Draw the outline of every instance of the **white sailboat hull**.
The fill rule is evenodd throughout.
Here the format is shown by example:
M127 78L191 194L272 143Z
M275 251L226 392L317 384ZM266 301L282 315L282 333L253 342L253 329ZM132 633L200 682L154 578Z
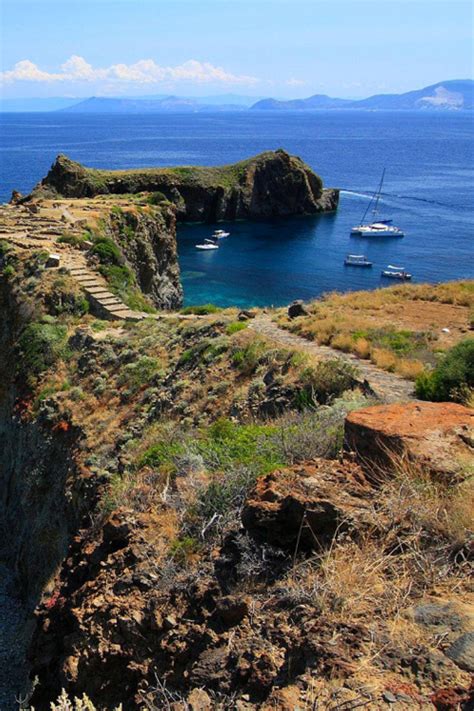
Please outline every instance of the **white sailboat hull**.
M393 226L375 227L371 225L360 225L352 228L351 233L352 236L369 237L404 237L404 232L400 228Z

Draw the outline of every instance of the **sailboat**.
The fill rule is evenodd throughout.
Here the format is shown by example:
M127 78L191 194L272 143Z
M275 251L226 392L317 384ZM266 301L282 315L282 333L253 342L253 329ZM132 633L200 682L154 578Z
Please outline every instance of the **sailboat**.
M383 220L377 219L379 201L385 174L385 169L384 167L379 186L377 190L372 197L365 211L360 224L352 228L351 233L352 236L368 237L403 237L404 233L400 228L391 224L393 220ZM365 224L364 222L367 215L372 208L372 222Z

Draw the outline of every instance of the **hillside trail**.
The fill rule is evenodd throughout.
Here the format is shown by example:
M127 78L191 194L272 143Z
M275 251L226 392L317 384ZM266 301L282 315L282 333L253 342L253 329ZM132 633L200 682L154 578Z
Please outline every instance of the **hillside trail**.
M306 352L314 356L318 359L331 360L338 359L346 362L357 369L358 380L367 382L370 388L381 401L388 403L403 402L410 401L415 399L413 382L395 374L380 369L368 361L360 358L353 354L343 352L327 346L315 343L281 328L271 320L270 315L262 314L249 321L249 327L255 332L276 342L287 348L292 348Z

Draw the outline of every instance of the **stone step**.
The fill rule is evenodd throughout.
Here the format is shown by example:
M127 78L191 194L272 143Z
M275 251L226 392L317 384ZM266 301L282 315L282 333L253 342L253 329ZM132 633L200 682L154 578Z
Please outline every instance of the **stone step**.
M123 308L124 304L121 300L116 297L102 298L104 297L94 297L99 304L108 308L112 306L121 305Z
M103 298L107 298L112 295L111 292L102 286L100 287L94 287L86 288L85 291L92 296L97 299L103 297Z
M106 307L107 309L110 313L114 313L126 310L129 310L123 302L120 302L120 303L109 307L109 306Z

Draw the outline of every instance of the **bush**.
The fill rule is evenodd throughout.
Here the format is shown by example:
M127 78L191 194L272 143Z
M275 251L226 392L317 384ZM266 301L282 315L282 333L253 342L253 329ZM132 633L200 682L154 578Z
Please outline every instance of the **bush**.
M305 368L300 375L300 379L303 386L300 392L299 397L300 407L303 409L309 406L314 406L318 404L325 404L333 398L341 396L344 392L354 387L355 383L356 371L354 367L347 363L341 360L320 361L316 366Z
M247 322L243 322L235 321L237 322L232 322L227 325L226 330L227 335L233 335L233 334L245 329L248 325Z
M21 365L22 369L32 375L37 376L53 365L60 356L65 344L67 334L67 330L65 326L52 323L32 323L27 326L20 337L18 345Z
M82 235L78 235L70 233L64 233L58 237L58 243L68 244L75 247L80 246L85 240L90 238L89 232Z
M468 402L471 396L474 386L474 339L466 339L455 346L448 351L434 370L420 375L416 381L416 394L420 399L438 402L445 401Z
M268 348L263 341L254 340L243 348L236 351L233 355L232 359L233 365L239 369L244 374L249 375L254 372L260 360L265 352Z
M203 315L217 313L221 311L222 309L213 304L208 304L188 306L180 310L182 314L188 314Z
M15 270L13 266L12 265L8 265L4 267L3 272L2 272L4 277L8 279L9 278L15 275Z
M123 260L123 258L120 250L113 240L107 237L98 237L95 241L92 251L93 254L98 256L102 264L111 265L120 265Z
M146 200L149 204L153 205L157 205L161 203L166 202L167 200L166 196L161 192L159 191L155 191L157 192L152 193L148 196Z
M133 390L136 390L146 384L158 373L160 362L155 358L148 356L142 356L140 359L125 366L119 379L119 385L126 385Z

